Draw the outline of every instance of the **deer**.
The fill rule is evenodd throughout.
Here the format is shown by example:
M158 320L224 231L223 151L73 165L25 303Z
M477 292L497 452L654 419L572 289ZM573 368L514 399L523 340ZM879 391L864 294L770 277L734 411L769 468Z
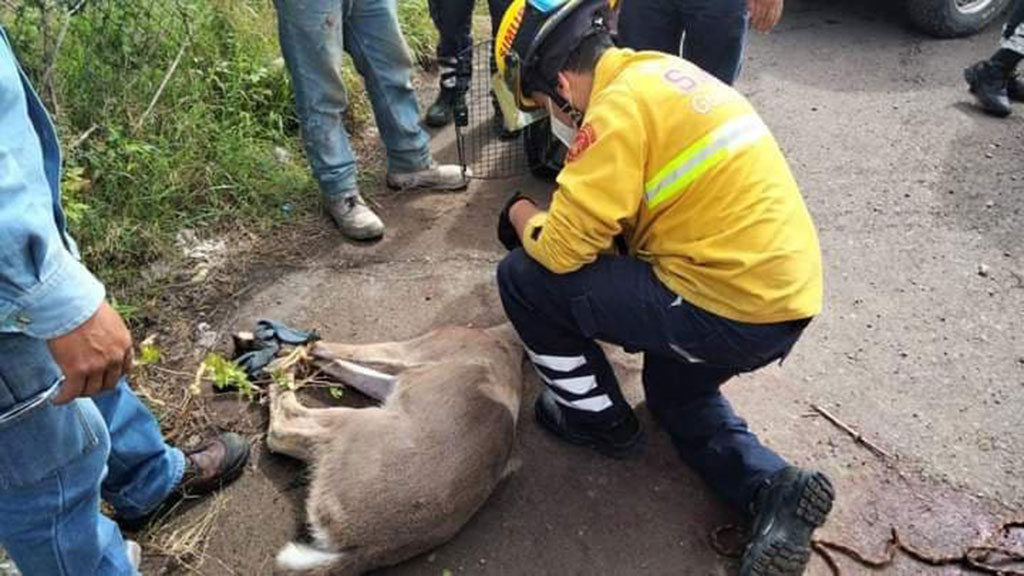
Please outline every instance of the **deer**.
M277 570L287 573L350 575L393 565L433 549L451 539L480 508L503 479L516 468L512 454L522 391L523 347L510 324L484 329L449 326L406 341L371 344L316 343L308 350L317 369L377 401L379 405L362 408L337 407L313 408L303 406L293 388L269 385L269 424L266 442L270 451L305 461L312 469L306 508L311 543L289 542L276 555Z

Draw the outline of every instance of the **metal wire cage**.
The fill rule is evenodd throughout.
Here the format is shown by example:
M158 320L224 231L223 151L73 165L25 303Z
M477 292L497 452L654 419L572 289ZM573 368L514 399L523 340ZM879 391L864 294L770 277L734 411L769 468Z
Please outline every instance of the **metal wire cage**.
M493 44L490 40L476 43L461 56L472 62L471 78L468 83L464 97L455 107L455 131L460 164L472 171L472 178L487 180L512 178L529 172L531 168L522 133L505 133L497 103L492 94L491 84L493 71Z

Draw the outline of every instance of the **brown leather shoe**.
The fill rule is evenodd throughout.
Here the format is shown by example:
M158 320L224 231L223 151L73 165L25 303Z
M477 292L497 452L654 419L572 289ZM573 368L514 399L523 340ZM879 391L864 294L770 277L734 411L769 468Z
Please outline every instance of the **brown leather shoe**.
M176 489L182 497L188 497L209 494L232 482L240 476L248 462L250 451L250 447L247 441L237 434L228 432L212 439L197 449L186 453L186 465L182 480Z
M166 516L181 500L209 494L222 488L240 477L249 459L250 447L247 441L238 434L227 432L215 437L196 449L186 453L185 468L181 481L169 495L154 510L143 516L135 518L115 518L123 531L137 532L145 528L154 520Z

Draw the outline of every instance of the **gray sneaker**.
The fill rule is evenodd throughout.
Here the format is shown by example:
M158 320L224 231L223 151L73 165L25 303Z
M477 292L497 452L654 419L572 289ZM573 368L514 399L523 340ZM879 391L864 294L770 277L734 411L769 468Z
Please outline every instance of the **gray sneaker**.
M360 195L356 194L334 201L327 202L327 209L338 227L346 237L356 240L374 240L382 237L385 229L382 221L366 204Z
M426 169L415 172L396 174L388 174L386 178L387 186L394 190L428 189L445 190L462 190L468 186L468 178L472 176L472 172L467 168L464 175L462 166L456 165L441 165L433 163Z

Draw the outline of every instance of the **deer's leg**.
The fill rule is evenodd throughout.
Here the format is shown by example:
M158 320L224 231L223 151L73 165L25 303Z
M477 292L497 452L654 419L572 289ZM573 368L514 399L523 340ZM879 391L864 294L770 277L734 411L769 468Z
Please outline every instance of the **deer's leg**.
M318 366L328 374L381 402L394 392L397 381L397 375L406 370L458 356L461 350L479 343L483 331L458 327L446 327L406 341L370 344L318 343L312 348L312 353L318 360Z
M404 370L443 359L479 339L481 330L457 327L446 327L428 333L411 340L370 344L319 343L314 346L312 352L315 357L326 360L340 359L366 366L371 366L382 371L396 374Z
M312 353L316 358L326 360L346 360L356 363L373 366L390 372L398 372L416 365L418 360L410 349L411 342L389 342L369 344L357 344L318 342L312 349Z
M271 384L269 389L270 405L270 421L267 439L267 446L273 452L286 455L310 463L314 455L313 447L322 442L329 436L328 421L340 417L353 410L348 408L313 409L302 405L294 391L282 388L276 384Z
M380 402L384 402L389 395L394 391L396 385L397 377L342 359L320 359L317 364L322 371L345 384Z

